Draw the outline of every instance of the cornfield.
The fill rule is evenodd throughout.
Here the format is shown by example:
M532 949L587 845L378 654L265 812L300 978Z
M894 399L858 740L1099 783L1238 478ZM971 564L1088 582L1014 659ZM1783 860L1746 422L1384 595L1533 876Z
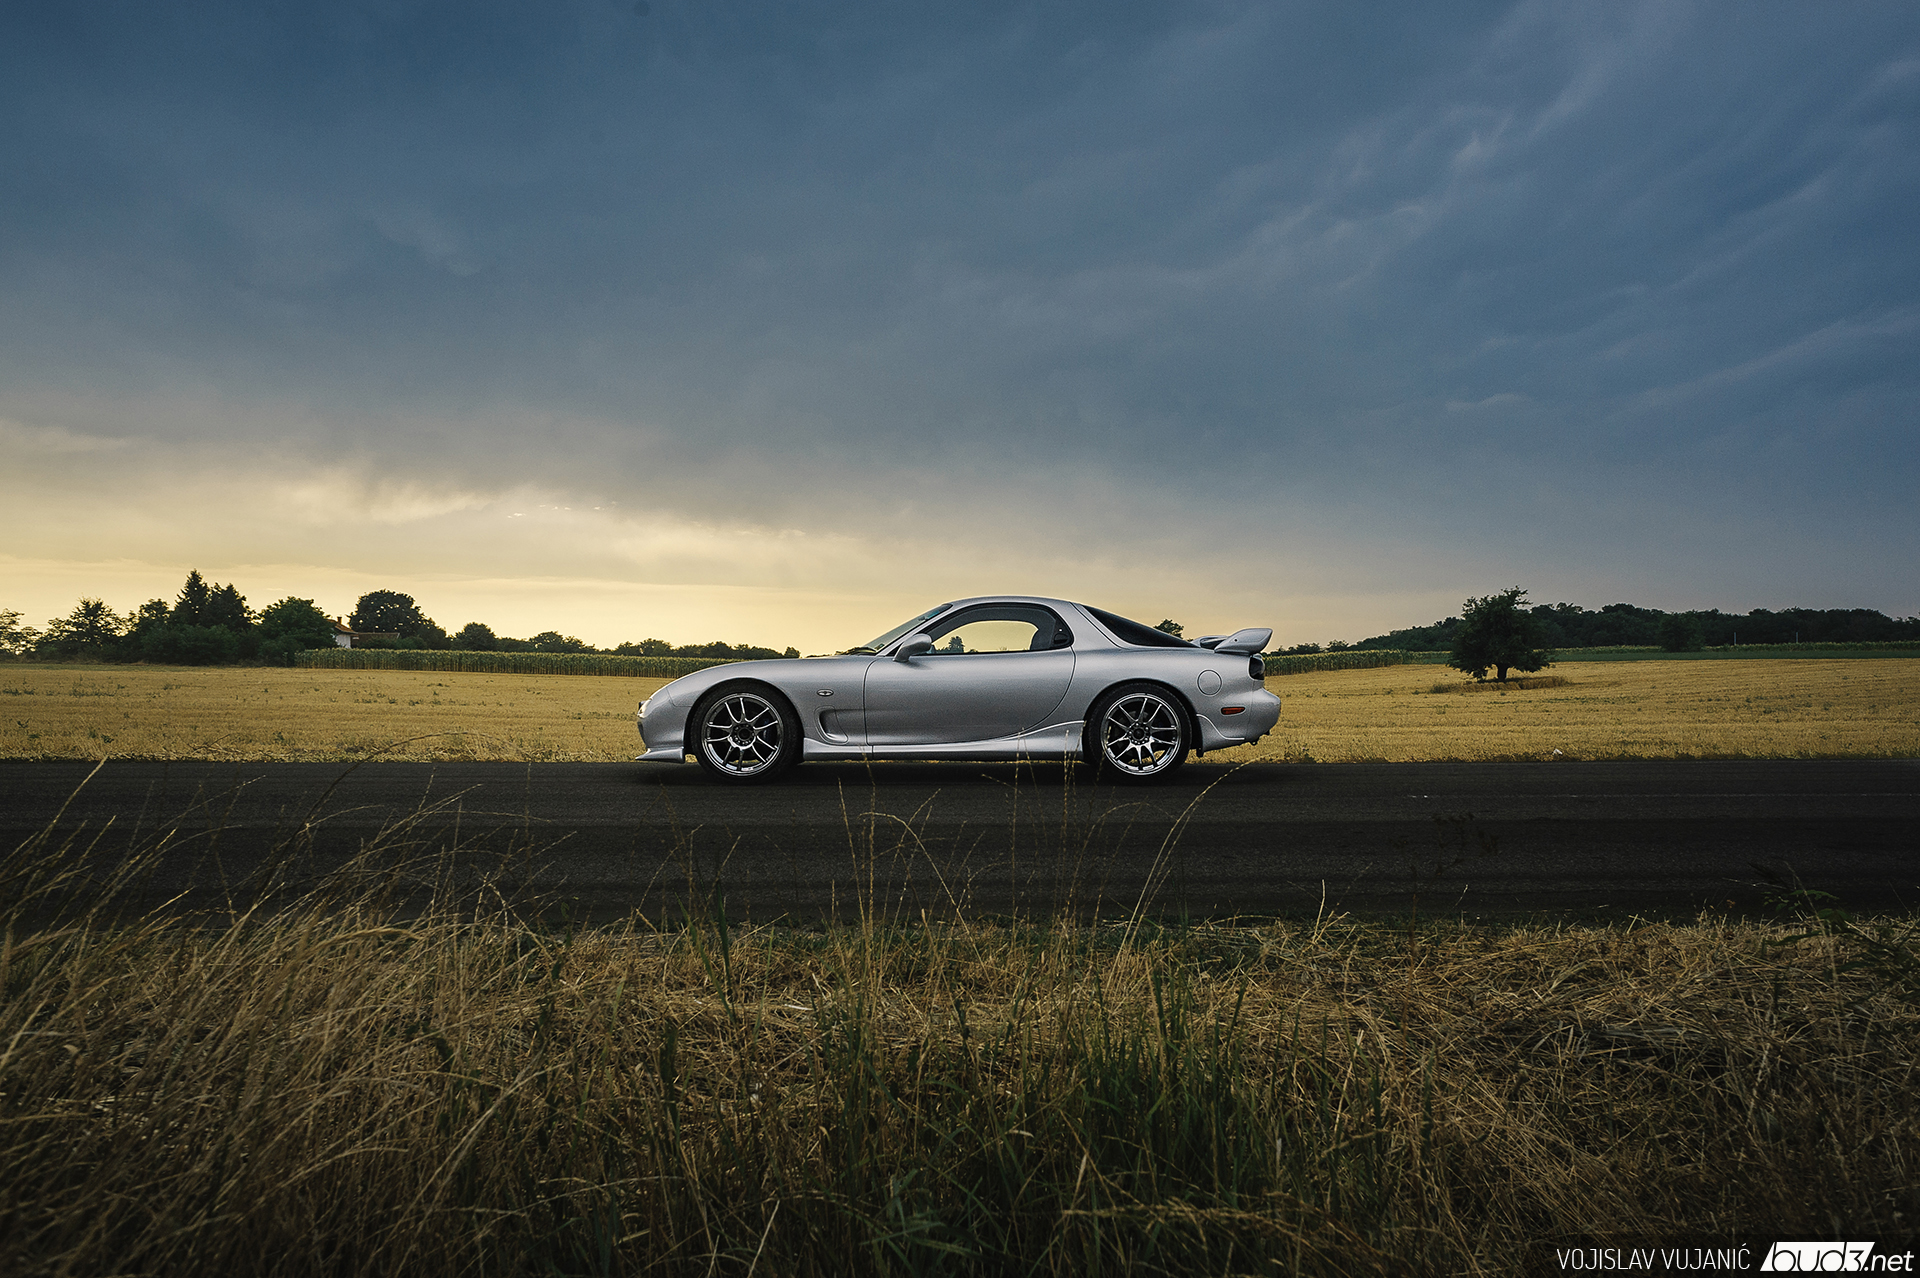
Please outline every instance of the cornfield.
M736 659L594 654L324 648L307 650L296 655L297 667L342 670L381 670L497 674L608 675L632 677L675 678L705 668L728 663Z
M1346 650L1319 654L1267 655L1264 659L1265 674L1269 677L1284 675L1378 668L1408 664L1425 664L1433 660L1444 659L1444 654L1433 654L1395 650Z

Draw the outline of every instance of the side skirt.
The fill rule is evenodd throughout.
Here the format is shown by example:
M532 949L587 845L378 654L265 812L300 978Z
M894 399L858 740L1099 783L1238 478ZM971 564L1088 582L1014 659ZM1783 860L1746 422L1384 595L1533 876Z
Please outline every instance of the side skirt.
M965 760L1076 759L1080 757L1084 720L1053 725L1018 736L981 741L916 745L869 746L823 742L809 737L803 740L803 760L855 760L863 758L917 760Z

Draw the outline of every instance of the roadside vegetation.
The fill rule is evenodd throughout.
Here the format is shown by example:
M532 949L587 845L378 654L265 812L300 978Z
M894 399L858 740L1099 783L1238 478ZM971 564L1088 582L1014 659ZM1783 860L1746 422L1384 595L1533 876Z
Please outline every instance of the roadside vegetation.
M279 876L197 925L114 910L143 876L139 858L99 881L82 878L84 842L41 836L11 853L1 880L0 1269L10 1274L681 1274L1083 1273L1520 1274L1547 1270L1554 1247L1803 1236L1903 1237L1920 1217L1920 1013L1911 924L1852 920L1781 889L1782 921L1492 928L1322 919L1181 925L1139 912L1097 924L881 918L823 930L730 925L719 886L690 884L683 923L587 925L515 897L510 878L455 899L444 861L407 861L397 840L301 889Z
M1920 757L1920 658L1876 660L1646 661L1562 664L1546 675L1479 685L1471 696L1440 692L1476 686L1431 664L1313 672L1270 678L1269 687L1284 698L1282 719L1268 739L1208 759L1272 758L1321 762L1507 759ZM169 759L619 761L639 753L633 712L665 679L318 669L199 669L29 664L0 666L0 759L63 759L126 757Z

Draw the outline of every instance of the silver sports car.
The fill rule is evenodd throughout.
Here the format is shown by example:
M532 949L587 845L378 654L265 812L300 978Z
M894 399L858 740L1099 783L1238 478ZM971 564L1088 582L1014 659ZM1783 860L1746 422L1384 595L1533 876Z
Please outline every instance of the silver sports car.
M708 668L670 682L638 708L638 727L646 750L639 761L682 763L690 753L714 778L729 782L763 782L803 760L1085 758L1115 780L1134 782L1166 777L1188 755L1256 741L1277 724L1281 700L1265 688L1261 655L1272 631L1256 628L1188 641L1096 608L1053 599L1006 596L966 599L934 607L860 646L832 656L743 662Z

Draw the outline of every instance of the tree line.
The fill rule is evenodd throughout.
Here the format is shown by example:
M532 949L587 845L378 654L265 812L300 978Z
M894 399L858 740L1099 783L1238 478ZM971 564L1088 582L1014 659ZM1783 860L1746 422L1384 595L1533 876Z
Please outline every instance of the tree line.
M1522 600L1516 603L1537 626L1539 644L1553 649L1616 646L1658 646L1670 651L1694 651L1706 647L1800 643L1920 641L1920 618L1893 619L1880 612L1866 609L1757 609L1741 615L1711 610L1671 612L1616 602L1594 611L1569 603L1528 605ZM1348 644L1335 641L1334 648L1427 650L1451 650L1466 622L1464 614Z
M19 611L0 608L0 652L18 658L147 662L159 664L203 665L252 662L290 666L299 650L336 646L336 625L314 600L286 597L256 612L232 584L213 584L193 569L175 600L154 599L123 615L98 598L83 597L69 614L49 620L43 629L23 626ZM499 635L477 620L451 635L423 613L412 596L393 590L375 590L362 595L344 624L358 635L355 647L524 652L583 653L747 659L798 657L798 651L721 642L677 646L653 637L602 649L551 629L525 639Z

